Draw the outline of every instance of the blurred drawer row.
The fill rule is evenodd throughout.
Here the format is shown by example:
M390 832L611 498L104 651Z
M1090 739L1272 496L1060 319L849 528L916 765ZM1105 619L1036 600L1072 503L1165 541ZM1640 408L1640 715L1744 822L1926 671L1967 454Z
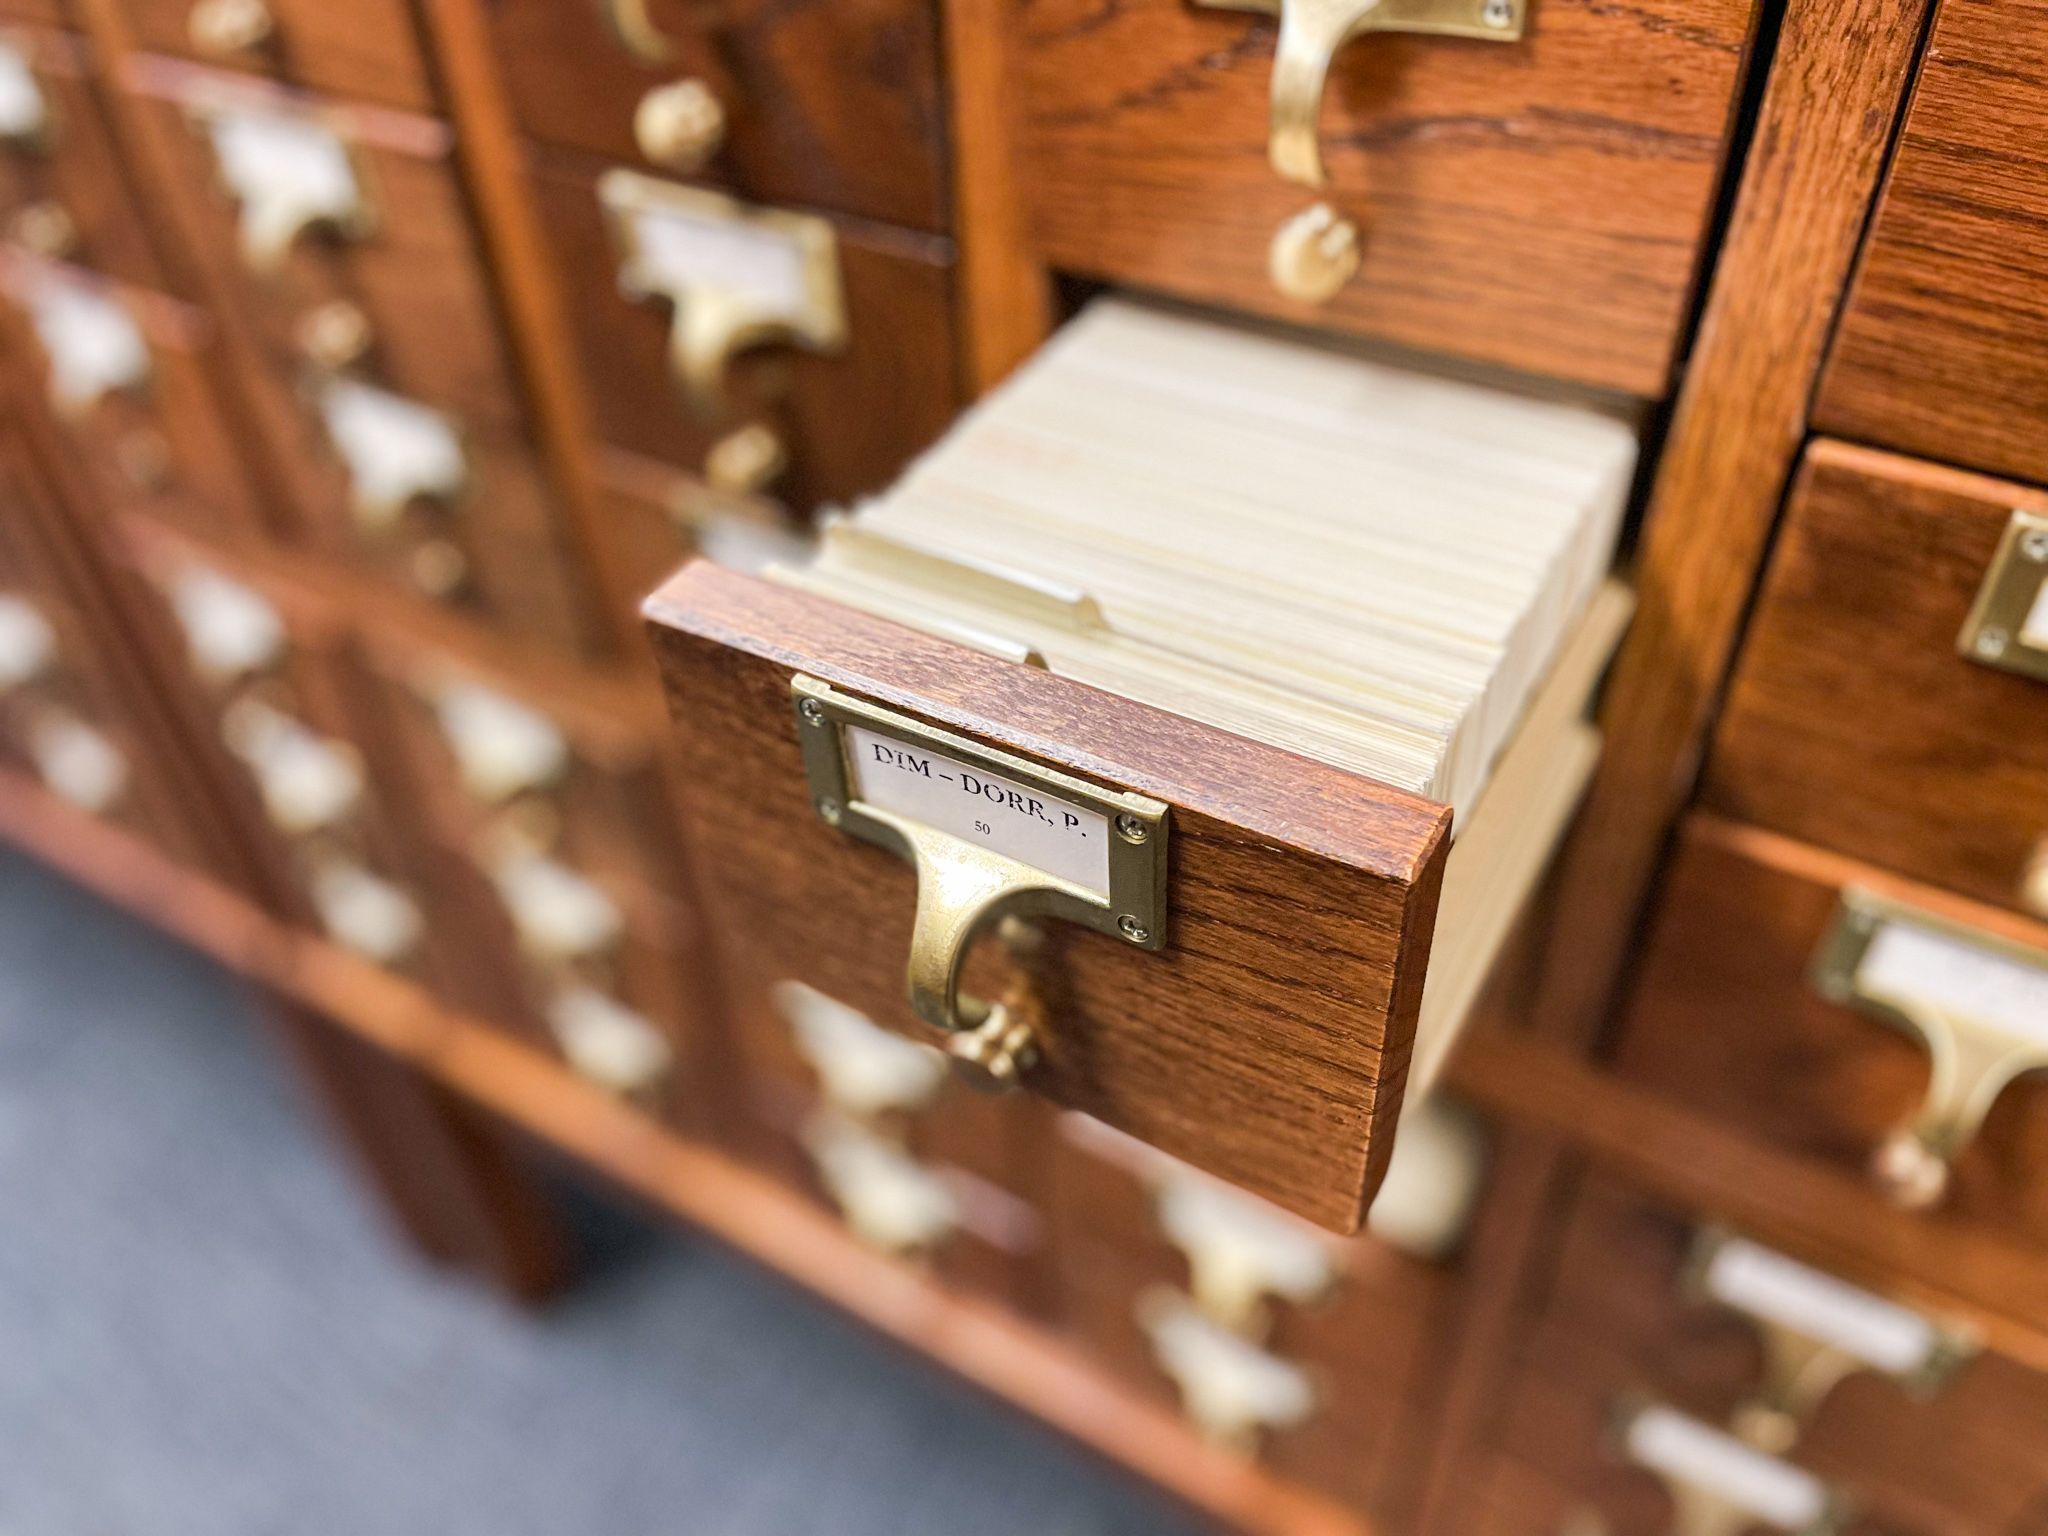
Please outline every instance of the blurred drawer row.
M1496 1536L1583 1531L1625 1536L1729 1536L1755 1531L2019 1534L2037 1529L2048 1473L2038 1451L2039 1426L2048 1420L2048 1375L1981 1349L1967 1325L1908 1307L1729 1230L1668 1207L1597 1171L1578 1179L1556 1231L1554 1269L1531 1294L1518 1324L1516 1357L1498 1419L1491 1469L1475 1480L1468 1529Z
M164 654L183 656L187 689L181 698L272 870L272 898L289 921L307 924L370 961L422 981L455 1006L563 1054L583 1074L666 1112L679 1040L702 1036L694 1021L703 1003L689 915L671 888L680 864L661 843L668 789L651 737L618 720L614 702L508 673L487 656L384 630L329 584L271 562L235 558L134 517L119 530L137 600L150 603Z

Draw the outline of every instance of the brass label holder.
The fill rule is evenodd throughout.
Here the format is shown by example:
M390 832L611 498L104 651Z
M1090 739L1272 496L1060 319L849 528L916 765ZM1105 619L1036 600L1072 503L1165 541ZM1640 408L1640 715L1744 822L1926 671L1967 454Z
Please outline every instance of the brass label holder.
M1256 12L1279 17L1279 30L1271 88L1269 157L1275 172L1290 181L1317 188L1327 181L1320 157L1317 122L1333 57L1352 39L1374 31L1407 32L1503 42L1518 41L1524 32L1528 0L1196 0L1203 7Z
M1835 922L1816 953L1811 982L1821 996L1907 1031L1924 1043L1930 1057L1930 1080L1920 1109L1880 1147L1873 1166L1877 1179L1897 1203L1916 1210L1933 1206L1945 1195L1951 1163L1973 1140L1997 1098L2019 1076L2048 1069L2048 1026L2034 1027L2012 1017L2023 1002L2018 989L2048 988L2048 954L1856 889L1843 890ZM1892 929L1921 944L1946 974L1950 998L1871 979L1865 972ZM1941 957L1971 951L1973 964L1997 975L1972 983ZM1974 1000L1956 997L1959 985L1982 994Z
M2014 509L1957 641L1958 652L1969 660L2039 681L2048 681L2048 515Z
M905 858L917 871L917 900L907 973L909 1002L919 1019L952 1037L956 1056L968 1037L1005 1026L1004 1006L962 996L958 985L966 954L980 931L1004 917L1050 917L1081 925L1143 950L1163 949L1166 934L1168 806L1137 793L1113 791L835 690L821 681L798 674L791 686L797 733L814 809L826 824Z

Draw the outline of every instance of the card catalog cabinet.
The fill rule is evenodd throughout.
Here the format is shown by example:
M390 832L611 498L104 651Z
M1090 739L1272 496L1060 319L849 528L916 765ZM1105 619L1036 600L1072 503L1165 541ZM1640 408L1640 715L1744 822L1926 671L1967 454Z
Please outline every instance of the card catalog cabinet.
M431 110L436 102L430 72L412 7L403 0L350 0L343 6L324 0L120 0L120 10L138 45L149 52L248 73L335 96L420 111Z
M2048 607L2040 601L2048 571L2048 497L2039 490L1824 441L1810 450L1794 492L1716 738L1703 796L1713 808L1971 897L2048 916Z

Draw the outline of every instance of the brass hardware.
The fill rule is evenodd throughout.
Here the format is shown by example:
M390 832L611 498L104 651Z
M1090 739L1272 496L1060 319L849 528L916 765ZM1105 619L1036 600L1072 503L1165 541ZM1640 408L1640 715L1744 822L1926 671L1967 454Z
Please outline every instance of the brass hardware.
M771 989L771 1002L789 1025L798 1049L817 1074L827 1100L847 1116L859 1120L920 1109L931 1103L946 1078L946 1058L940 1051L882 1028L859 1011L799 981L783 980Z
M46 386L52 406L69 420L89 414L110 396L140 391L149 381L154 366L148 342L128 311L115 298L84 282L52 278L34 282L23 296L36 337L48 361Z
M1968 659L2039 681L2048 681L2048 515L2016 508L2011 516L1957 640L1958 652Z
M1269 253L1269 278L1284 296L1304 303L1321 304L1331 300L1357 272L1361 257L1361 238L1356 224L1326 204L1317 204L1285 222L1275 234Z
M779 434L765 424L751 423L720 438L705 454L705 480L715 490L733 495L751 495L761 492L787 472L788 452Z
M651 67L657 67L667 62L673 54L672 45L653 20L648 7L648 0L599 0L606 22L617 41L638 62Z
M68 211L58 202L46 199L33 202L19 209L8 221L8 237L17 247L46 260L61 261L77 253L80 240L78 228Z
M1155 1180L1154 1203L1161 1232L1187 1257L1190 1296L1195 1307L1213 1323L1249 1338L1262 1335L1269 1323L1268 1298L1276 1298L1299 1305L1315 1302L1330 1291L1337 1279L1335 1256L1321 1234L1250 1195L1183 1167L1169 1167Z
M479 684L460 680L428 689L439 728L453 755L466 794L485 805L500 805L523 793L552 787L563 779L574 763L573 751L559 726L545 714L521 701Z
M222 735L230 749L249 768L259 790L268 819L283 833L293 837L337 826L352 817L361 805L365 785L362 759L353 744L318 734L301 721L249 696L231 704L221 715Z
M306 361L324 372L337 373L357 364L368 354L372 341L372 329L367 315L353 302L338 299L323 303L299 317L293 327L293 342Z
M1615 1433L1625 1458L1659 1478L1673 1505L1670 1536L1743 1536L1761 1526L1798 1536L1831 1536L1845 1525L1850 1511L1841 1496L1809 1473L1661 1404L1625 1405L1617 1415Z
M61 798L91 813L105 812L118 802L128 784L128 765L121 751L105 733L63 708L40 709L25 731L28 748L42 782Z
M918 1018L950 1036L983 1029L994 1017L991 1004L959 995L959 976L968 948L983 927L1008 915L1057 917L1153 951L1166 943L1167 806L1140 794L1112 791L837 691L801 674L791 682L798 737L815 809L827 824L908 859L917 870L917 902L908 969L909 1001ZM1007 1033L993 1030L963 1048L971 1065L978 1061L998 1077L1026 1068ZM1139 842L1111 830L1125 814L1148 831Z
M470 469L457 427L448 417L415 401L345 378L329 378L316 386L316 401L331 444L349 471L351 511L358 527L368 535L385 534L395 527L408 506L423 499L451 503L468 490Z
M845 345L846 322L835 232L829 223L813 216L751 206L717 193L655 180L630 171L612 170L600 179L597 190L621 258L617 281L628 298L665 300L672 308L669 348L670 367L690 404L704 419L717 420L725 410L724 376L730 359L741 350L782 343L828 354Z
M218 59L228 58L256 50L271 41L275 30L274 18L263 0L197 0L187 15L187 36L194 50L203 56Z
M1282 177L1316 188L1326 183L1319 150L1317 124L1329 69L1337 52L1354 38L1372 31L1400 31L1504 42L1517 41L1523 34L1528 0L1196 0L1205 7L1278 15L1279 31L1271 86L1269 160Z
M203 678L216 686L269 671L285 656L289 643L282 616L263 594L204 567L195 565L179 570L168 583L166 595L187 644L193 666Z
M573 984L551 996L544 1010L548 1026L569 1066L588 1082L625 1099L645 1101L657 1091L671 1070L673 1054L667 1038L650 1020L603 991Z
M1850 1376L1868 1371L1883 1374L1915 1397L1932 1397L1977 1350L1972 1337L1721 1229L1705 1229L1698 1235L1688 1267L1686 1289L1701 1299L1736 1311L1755 1329L1762 1347L1763 1367L1758 1388L1735 1408L1730 1426L1741 1440L1774 1456L1789 1453L1833 1390Z
M1186 1298L1167 1287L1153 1287L1138 1298L1137 1317L1149 1339L1157 1364L1178 1386L1184 1414L1206 1438L1241 1455L1252 1455L1267 1432L1297 1425L1308 1419L1317 1404L1314 1384L1301 1366L1272 1354L1206 1316Z
M1039 1058L1034 1024L1012 1011L1012 1006L999 1002L990 1008L987 1016L980 1024L949 1036L945 1048L958 1076L982 1092L998 1094L1014 1090Z
M2019 1076L2048 1067L2048 954L1852 888L1843 892L1837 917L1815 957L1812 983L1823 997L1909 1031L1924 1043L1930 1058L1930 1078L1923 1103L1910 1122L1887 1138L1873 1160L1873 1174L1895 1202L1911 1210L1932 1207L1946 1192L1951 1164L1973 1138L2001 1092ZM1927 972L1925 982L1899 974L1907 969ZM1958 998L1957 988L1974 991L1974 997Z
M962 1213L958 1197L944 1180L895 1143L833 1111L825 1110L808 1117L800 1134L826 1188L856 1236L879 1251L903 1258L923 1254L936 1248L961 1225Z
M42 611L27 599L17 594L0 594L0 696L33 682L50 672L58 658L58 644L55 631Z
M275 274L300 236L315 228L330 229L348 239L365 239L375 227L375 215L350 146L340 134L310 117L245 109L230 102L202 96L187 102L187 110L211 143L220 183L238 207L238 241L244 264L259 275Z
M424 932L424 919L416 903L403 889L346 857L317 850L310 854L312 866L306 877L307 890L327 932L346 947L383 965L396 965L416 950Z
M410 551L406 560L407 575L415 588L425 595L438 601L445 601L459 594L469 581L469 566L467 554L451 539L437 538L423 541Z
M671 170L688 172L698 169L722 146L727 129L726 109L704 81L692 77L657 87L645 93L634 111L633 128L636 144L647 160Z
M23 47L11 42L0 41L0 141L22 149L39 150L47 146L53 125L49 101L42 89L29 58Z

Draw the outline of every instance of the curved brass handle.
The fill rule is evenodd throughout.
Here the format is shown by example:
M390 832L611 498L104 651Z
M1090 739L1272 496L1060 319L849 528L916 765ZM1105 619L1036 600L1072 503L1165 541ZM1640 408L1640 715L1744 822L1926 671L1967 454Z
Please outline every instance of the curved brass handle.
M1997 1097L2019 1076L2048 1067L2048 1044L2013 1039L1973 1028L1970 1021L1927 1008L1900 1008L1900 1012L1924 1042L1930 1057L1930 1078L1926 1095L1914 1119L1891 1134L1873 1157L1873 1172L1887 1193L1897 1203L1910 1209L1927 1209L1938 1203L1946 1193L1953 1161L1974 1140Z
M673 46L652 18L647 0L600 0L605 21L622 48L642 64L655 67L665 63L673 56Z
M1399 31L1511 42L1522 36L1526 0L1197 0L1203 6L1259 12L1280 17L1269 112L1269 160L1279 176L1307 186L1322 187L1327 179L1320 156L1317 125L1331 63L1338 51L1354 38L1368 31Z
M1839 1492L1804 1470L1745 1444L1692 1417L1655 1402L1622 1406L1614 1431L1624 1458L1659 1479L1673 1505L1669 1536L1740 1536L1761 1527L1803 1536L1831 1536L1845 1523L1849 1511Z

